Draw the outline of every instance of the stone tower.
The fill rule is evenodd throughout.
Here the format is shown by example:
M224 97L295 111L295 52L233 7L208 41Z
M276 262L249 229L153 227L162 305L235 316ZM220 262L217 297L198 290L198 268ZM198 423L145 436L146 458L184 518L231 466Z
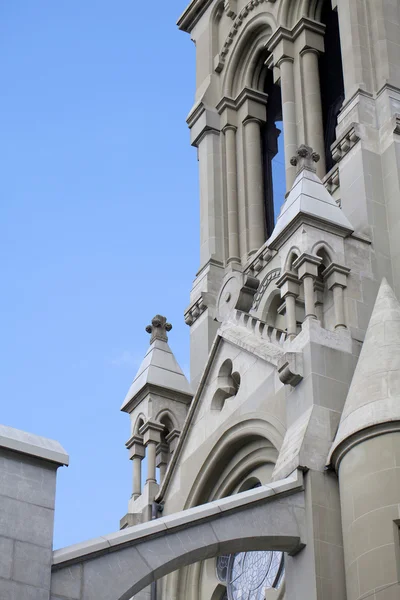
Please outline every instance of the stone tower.
M173 358L161 345L166 344L167 320L157 316L151 327L152 345L122 408L131 414L132 435L128 443L135 469L134 492L123 526L150 518L150 507L161 507L167 516L264 485L292 486L293 478L302 478L306 545L299 553L282 556L279 547L253 548L215 558L216 548L200 562L176 568L147 591L154 600L349 600L393 600L400 597L400 450L399 373L400 215L400 0L193 0L177 23L196 43L196 95L188 120L192 145L197 148L200 178L200 262L185 317L191 336L191 389ZM143 492L138 484L144 445L147 449L148 478ZM166 425L156 414L168 409L173 424L162 438ZM284 531L285 521L271 504L270 508ZM166 371L154 370L167 356L170 364ZM162 476L155 482L156 455ZM175 431L173 446L165 447Z
M195 104L188 117L192 144L197 148L200 174L200 263L184 318L191 331L191 381L189 385L168 344L169 322L158 314L147 328L151 344L121 408L132 421L127 446L133 465L133 492L120 531L50 554L56 466L69 462L58 444L8 429L0 431L2 496L1 547L9 550L0 557L0 596L52 600L396 600L400 598L400 200L400 0L193 0L179 20L179 27L190 34L196 45L197 71ZM285 189L276 174L279 162L283 165ZM43 502L43 477L50 482ZM148 472L142 486L142 459Z

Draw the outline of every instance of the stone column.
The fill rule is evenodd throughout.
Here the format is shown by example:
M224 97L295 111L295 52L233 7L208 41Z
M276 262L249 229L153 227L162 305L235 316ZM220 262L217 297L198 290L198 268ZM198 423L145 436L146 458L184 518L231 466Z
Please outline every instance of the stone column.
M289 192L292 186L296 176L296 170L291 163L291 159L296 153L298 146L297 121L296 112L296 99L294 77L294 56L295 58L292 32L280 26L269 40L268 49L272 54L273 60L273 64L276 68L273 72L279 72L282 102L282 114L284 135L285 153L286 185L286 191Z
M344 290L347 286L347 277L351 269L335 263L331 263L323 274L324 280L326 281L328 289L333 291L335 316L335 329L347 329L345 318L344 295Z
M292 157L296 152L298 146L297 137L296 109L293 64L294 61L292 57L284 56L279 62L277 66L280 68L281 78L282 111L284 135L285 153L286 186L287 193L292 188L296 174L295 168L291 165L290 161Z
M167 468L169 460L170 453L168 444L160 443L157 447L156 465L160 471L160 484L163 482Z
M261 123L258 119L250 118L243 123L244 128L245 150L245 159L247 198L248 216L249 244L249 256L261 248L265 241L265 222L264 199L264 189L262 165L262 147L260 127Z
M317 167L317 174L321 179L326 173L324 133L318 58L319 54L324 51L324 40L325 26L319 23L310 20L306 18L302 18L297 24L293 30L292 34L295 41L296 52L300 55L300 62L302 85L302 97L303 111L305 123L305 143L313 148L315 152L319 154L321 158Z
M281 297L285 300L286 308L286 325L288 338L292 341L297 334L296 305L296 300L299 295L299 289L300 285L297 275L291 272L285 272L276 282L277 287L281 289Z
M293 267L298 273L299 280L303 282L304 287L305 309L305 319L317 319L315 301L314 283L318 275L318 268L322 261L320 257L315 256L305 253L304 253L294 262Z
M266 240L266 227L265 220L263 163L261 133L260 126L266 121L266 113L267 95L245 87L236 99L239 120L243 123L243 139L246 207L247 213L248 243L248 254L252 255L259 250Z
M161 434L164 430L164 426L156 422L149 420L140 429L140 434L143 435L143 441L146 448L147 464L147 474L146 483L156 483L156 449L161 440Z
M325 157L325 149L322 108L318 60L319 52L313 48L306 48L301 52L304 89L304 107L306 126L306 143L314 149L320 156L320 160L317 166L317 173L321 179L326 174Z
M145 456L145 448L143 444L143 437L138 435L134 435L129 440L126 445L129 450L130 458L133 464L133 488L132 497L135 501L142 493L141 484L141 465L142 461Z
M226 148L226 187L227 197L228 219L228 262L240 262L239 238L238 205L237 172L236 137L237 127L228 124L224 129Z

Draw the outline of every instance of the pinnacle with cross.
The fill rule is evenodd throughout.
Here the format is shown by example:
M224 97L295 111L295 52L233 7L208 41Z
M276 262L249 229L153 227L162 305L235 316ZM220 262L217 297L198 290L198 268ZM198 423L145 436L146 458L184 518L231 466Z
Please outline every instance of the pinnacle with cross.
M150 325L146 326L146 331L151 335L150 342L150 346L155 340L159 340L167 342L168 340L167 332L169 332L172 328L172 324L168 323L166 317L160 315L156 315L152 320Z
M303 168L316 172L316 169L313 163L317 163L320 159L320 155L312 150L314 149L304 144L299 146L296 155L291 158L290 162L292 166L296 166L298 174Z

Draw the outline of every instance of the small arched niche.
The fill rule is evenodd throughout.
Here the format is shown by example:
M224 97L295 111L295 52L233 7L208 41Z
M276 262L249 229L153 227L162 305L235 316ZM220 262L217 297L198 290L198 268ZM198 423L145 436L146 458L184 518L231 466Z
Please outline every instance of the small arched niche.
M211 409L221 411L227 399L236 396L240 387L241 378L239 373L233 370L233 364L231 360L227 358L220 368L217 380L217 389L213 397L211 404Z
M334 312L333 295L332 291L328 290L324 278L324 272L332 262L332 260L329 252L325 246L321 245L315 255L322 259L318 269L318 276L314 283L315 293L315 301L316 315L321 324L322 327L329 329L331 321L334 327Z

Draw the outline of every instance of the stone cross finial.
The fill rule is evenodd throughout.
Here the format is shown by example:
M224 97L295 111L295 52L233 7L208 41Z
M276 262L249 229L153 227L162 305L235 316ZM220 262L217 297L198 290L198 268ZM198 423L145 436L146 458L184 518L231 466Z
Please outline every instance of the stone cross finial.
M317 163L320 159L320 155L318 153L314 152L312 148L303 144L299 146L296 155L290 160L291 166L297 166L297 172L299 173L302 169L306 168L316 173L316 169L313 163Z
M168 323L166 317L160 315L156 315L152 320L151 325L146 326L146 331L151 334L150 343L151 345L156 339L167 342L168 340L167 334L172 328L172 324Z

